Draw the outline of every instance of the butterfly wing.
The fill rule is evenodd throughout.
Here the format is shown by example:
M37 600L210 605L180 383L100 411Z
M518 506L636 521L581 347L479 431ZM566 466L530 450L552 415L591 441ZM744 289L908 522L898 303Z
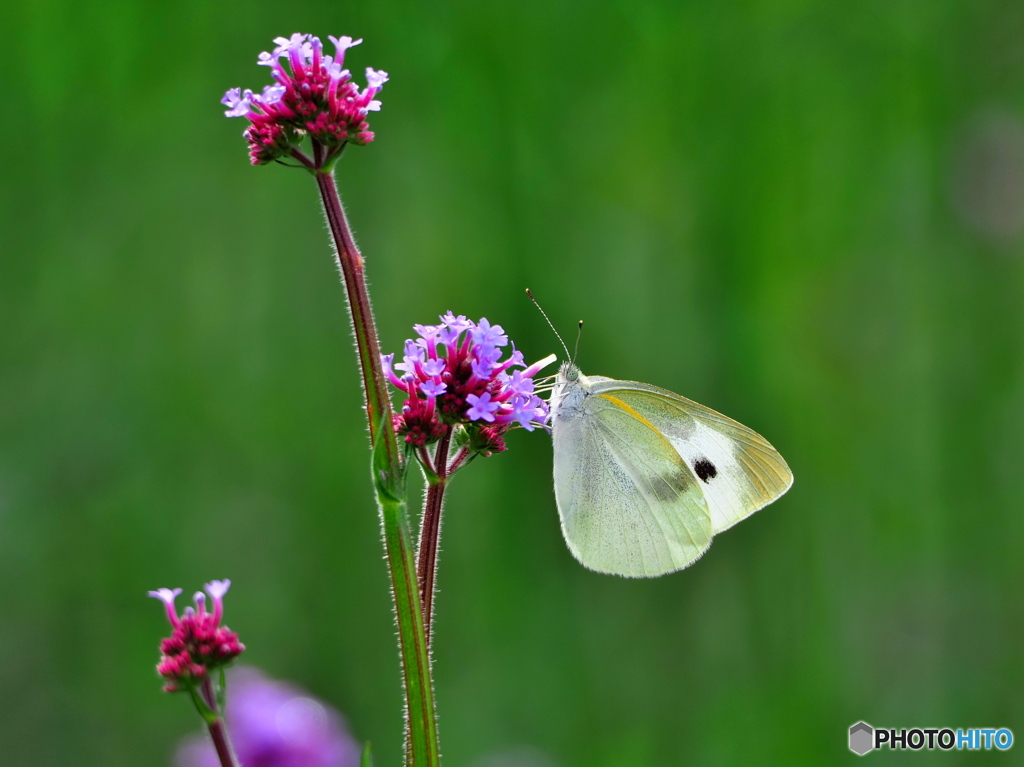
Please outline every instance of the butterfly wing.
M784 459L766 439L743 425L706 407L671 392L638 382L605 380L593 385L593 393L619 399L652 425L671 443L698 481L709 506L714 535L728 528L777 499L792 486L793 476Z
M697 480L667 438L618 398L590 396L581 412L572 418L556 418L554 426L555 491L565 539L572 553L584 565L597 571L632 577L650 577L681 569L695 561L710 545L712 526L708 506Z

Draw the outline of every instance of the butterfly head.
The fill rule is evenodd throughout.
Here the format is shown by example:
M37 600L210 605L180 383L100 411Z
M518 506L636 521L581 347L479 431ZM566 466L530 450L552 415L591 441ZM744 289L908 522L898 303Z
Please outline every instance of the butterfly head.
M558 372L549 402L552 414L557 415L568 410L575 410L588 395L589 383L587 379L573 362L567 361L562 363Z
M557 384L564 385L577 382L582 376L580 369L571 361L566 361L561 364L557 377Z

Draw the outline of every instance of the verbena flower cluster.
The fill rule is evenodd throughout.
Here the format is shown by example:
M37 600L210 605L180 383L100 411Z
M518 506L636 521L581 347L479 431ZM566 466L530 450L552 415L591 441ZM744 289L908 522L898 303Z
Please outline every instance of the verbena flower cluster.
M182 590L162 588L155 591L149 591L149 595L164 602L168 619L173 629L171 636L161 641L160 648L162 655L156 671L169 682L163 689L170 692L181 690L191 683L201 682L210 670L226 665L239 656L245 649L235 632L220 624L223 614L223 597L230 587L230 580L205 583L206 595L198 591L194 596L195 608L186 607L182 616L178 617L174 602ZM207 593L213 601L213 611L206 610Z
M382 355L383 366L390 382L407 396L399 413L394 414L396 431L409 445L420 446L436 441L450 424L470 424L479 449L485 452L499 452L504 449L502 434L517 423L527 430L546 426L549 415L547 403L535 394L533 376L554 358L550 357L526 368L522 353L513 347L509 356L503 360L503 348L509 345L508 337L500 325L491 325L485 317L476 323L448 311L437 325L414 325L418 338L406 340L403 361L394 365L395 354Z
M259 53L258 64L270 67L276 84L266 86L260 94L238 88L229 89L221 101L228 108L224 115L245 117L251 122L244 134L248 142L252 164L265 164L287 154L308 134L326 147L335 147L346 142L368 145L374 138L366 119L369 112L379 110L381 103L375 98L388 78L387 72L366 68L367 86L361 90L351 79L351 72L343 67L346 50L362 42L347 36L327 38L335 45L335 55L324 54L320 38L295 32L290 38L276 37L273 51Z

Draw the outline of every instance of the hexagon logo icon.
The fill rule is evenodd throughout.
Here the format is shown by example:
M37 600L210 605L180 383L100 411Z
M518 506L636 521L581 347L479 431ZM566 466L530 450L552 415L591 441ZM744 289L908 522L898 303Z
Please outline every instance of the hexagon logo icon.
M860 721L849 728L849 749L857 755L862 756L873 750L873 727L865 722Z

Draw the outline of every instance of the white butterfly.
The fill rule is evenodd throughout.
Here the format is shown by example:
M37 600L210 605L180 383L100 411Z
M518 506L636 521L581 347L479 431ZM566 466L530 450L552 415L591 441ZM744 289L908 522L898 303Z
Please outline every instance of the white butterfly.
M780 497L792 485L793 475L783 458L763 437L737 422L671 392L642 383L583 375L573 362L565 362L559 370L550 401L554 450L554 484L564 537L573 555L585 566L597 571L632 577L651 577L688 567L710 546L712 537Z

